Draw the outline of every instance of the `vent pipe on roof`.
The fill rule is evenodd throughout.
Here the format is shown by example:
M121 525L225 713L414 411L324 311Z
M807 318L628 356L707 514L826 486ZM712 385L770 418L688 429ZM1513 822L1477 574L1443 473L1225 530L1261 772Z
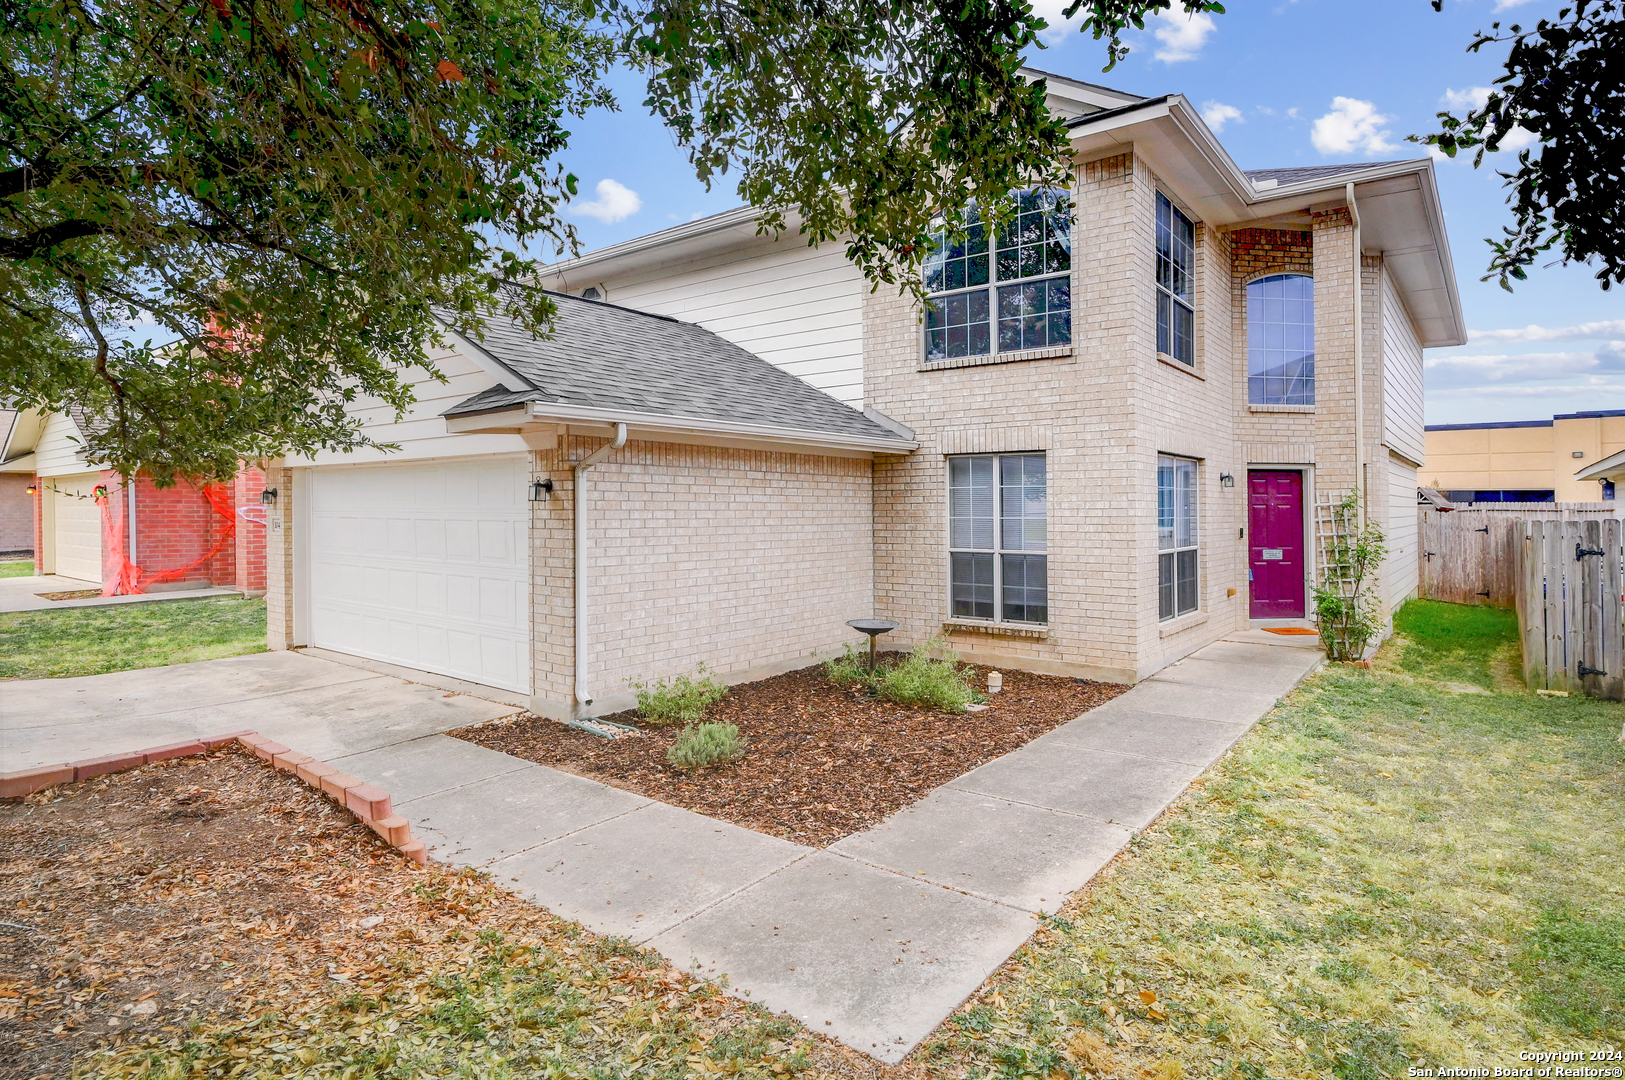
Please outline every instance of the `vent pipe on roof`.
M586 505L587 501L586 472L615 450L624 447L627 441L627 424L616 422L614 439L574 465L574 582L575 604L575 696L579 707L584 710L591 705L593 699L589 688L588 665L589 636L588 631L588 577L586 559L588 550Z

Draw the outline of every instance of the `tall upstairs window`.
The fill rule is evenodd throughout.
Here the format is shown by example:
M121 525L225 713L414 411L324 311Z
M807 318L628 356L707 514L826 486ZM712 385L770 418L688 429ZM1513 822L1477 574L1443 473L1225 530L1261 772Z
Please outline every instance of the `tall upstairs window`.
M1255 280L1247 286L1248 366L1249 403L1271 405L1314 405L1314 281L1309 275L1279 274Z
M988 228L974 205L966 212L969 225L965 239L955 241L944 232L936 235L923 270L925 288L930 296L926 311L925 359L940 360L1066 345L1071 343L1071 205L1064 191L1030 188L1017 194L1010 219L989 242Z
M1194 225L1159 191L1156 206L1157 352L1194 367L1194 270L1195 264Z

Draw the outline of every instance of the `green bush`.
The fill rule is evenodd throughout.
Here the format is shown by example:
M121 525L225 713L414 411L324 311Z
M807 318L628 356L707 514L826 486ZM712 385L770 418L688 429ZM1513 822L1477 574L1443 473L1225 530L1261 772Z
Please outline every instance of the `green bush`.
M875 696L901 704L927 706L954 713L964 712L966 705L979 700L981 696L972 684L970 675L959 668L957 655L946 647L941 638L932 638L919 644L901 659L878 663L872 677L869 672L867 654L848 644L843 655L826 662L826 671L832 680L839 683L861 683Z
M685 727L668 751L667 758L672 765L682 769L696 769L738 759L745 753L746 741L740 736L738 726L731 724L709 722Z
M695 679L683 674L668 682L660 679L651 685L639 683L634 684L638 700L637 712L644 720L657 725L695 723L702 718L706 707L722 698L727 692L727 686L715 679L702 665Z

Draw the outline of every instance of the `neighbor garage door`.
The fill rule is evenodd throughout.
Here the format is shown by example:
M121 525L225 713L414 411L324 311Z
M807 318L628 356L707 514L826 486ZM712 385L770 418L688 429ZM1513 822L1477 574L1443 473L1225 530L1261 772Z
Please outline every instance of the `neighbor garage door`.
M439 462L311 469L308 490L309 641L313 645L521 692L529 692L529 587L527 470L524 458L483 458Z
M46 489L52 500L53 536L48 542L53 544L53 572L58 575L98 583L102 582L102 513L92 495L102 478L96 473L45 479Z

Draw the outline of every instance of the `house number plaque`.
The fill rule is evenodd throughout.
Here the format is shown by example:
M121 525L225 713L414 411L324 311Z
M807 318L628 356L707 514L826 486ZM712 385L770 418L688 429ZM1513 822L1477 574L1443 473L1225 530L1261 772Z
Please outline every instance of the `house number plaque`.
M1261 550L1261 558L1265 561L1279 561L1283 559L1284 555L1284 549L1270 549L1266 548Z

